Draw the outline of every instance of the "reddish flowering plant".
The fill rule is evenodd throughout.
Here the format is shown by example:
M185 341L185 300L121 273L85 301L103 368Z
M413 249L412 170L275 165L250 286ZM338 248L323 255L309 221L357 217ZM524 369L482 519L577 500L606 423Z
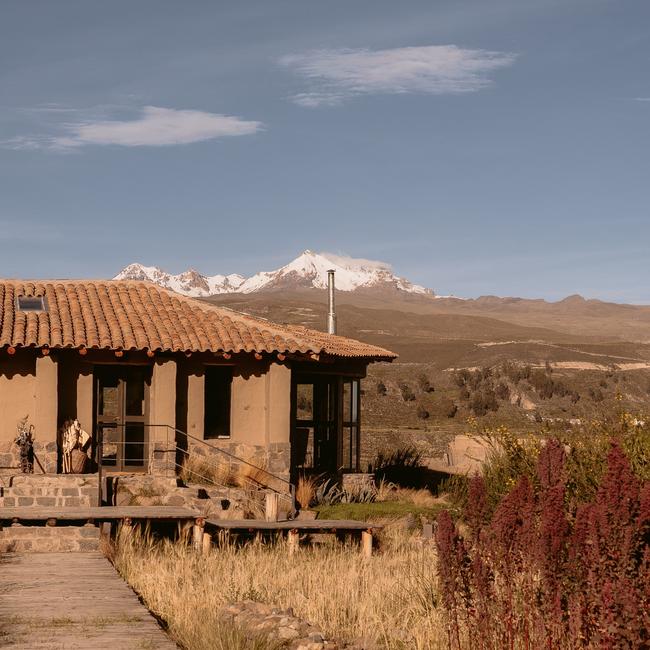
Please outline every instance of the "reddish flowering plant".
M461 638L470 639L471 647L500 648L650 647L650 484L641 482L632 470L628 457L618 444L613 443L607 458L607 467L592 502L574 505L566 495L565 448L556 440L548 440L539 454L535 486L524 475L500 502L491 517L488 511L485 485L478 476L471 480L465 517L470 533L467 541L461 537L448 514L443 513L438 520L437 539L443 602L450 616L450 645L461 647Z

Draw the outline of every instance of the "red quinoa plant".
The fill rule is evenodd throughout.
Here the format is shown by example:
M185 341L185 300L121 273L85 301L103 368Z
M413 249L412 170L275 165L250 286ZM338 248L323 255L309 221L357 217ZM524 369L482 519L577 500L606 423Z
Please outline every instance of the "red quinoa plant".
M523 475L508 494L503 497L491 515L485 484L479 475L471 480L465 512L466 534L462 536L447 511L440 514L436 532L442 600L448 615L449 644L451 648L550 648L650 648L650 483L633 474L628 457L618 443L613 442L607 458L606 470L594 498L585 503L574 503L568 495L565 451L560 441L548 439L540 452L534 481Z

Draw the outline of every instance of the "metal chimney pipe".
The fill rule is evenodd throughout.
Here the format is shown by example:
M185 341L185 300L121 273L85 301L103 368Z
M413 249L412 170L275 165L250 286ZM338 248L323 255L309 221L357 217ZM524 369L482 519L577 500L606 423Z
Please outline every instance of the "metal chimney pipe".
M328 275L328 303L327 326L327 332L330 334L336 334L336 323L335 300L335 282L334 277L335 271L331 269L327 271Z

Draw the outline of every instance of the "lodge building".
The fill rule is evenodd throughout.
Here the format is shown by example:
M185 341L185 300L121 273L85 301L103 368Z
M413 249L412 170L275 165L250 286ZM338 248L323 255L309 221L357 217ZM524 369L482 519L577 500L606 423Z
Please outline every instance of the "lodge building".
M388 350L358 341L297 326L285 326L177 294L151 283L138 281L0 280L0 470L17 468L16 426L26 415L33 429L34 449L40 472L55 473L62 471L60 432L65 423L76 418L91 437L88 455L113 472L156 472L165 454L198 441L229 452L294 481L300 471L333 474L359 470L361 380L370 362L390 361L397 356Z

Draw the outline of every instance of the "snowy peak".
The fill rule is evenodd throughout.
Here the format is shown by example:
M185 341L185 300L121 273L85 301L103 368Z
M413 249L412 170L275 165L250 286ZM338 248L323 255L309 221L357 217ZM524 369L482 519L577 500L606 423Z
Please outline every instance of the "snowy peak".
M190 269L182 273L175 275L169 273L157 267L146 266L138 263L133 263L124 268L114 279L119 280L143 280L152 282L186 296L201 297L224 293L234 293L246 278L237 274L224 275L204 276L194 269Z
M394 275L389 265L379 262L369 260L349 258L328 253L318 253L306 250L294 260L274 271L262 271L248 278L237 274L205 276L192 269L177 275L170 274L157 267L151 267L136 263L125 267L114 279L148 280L184 295L196 297L235 292L246 293L284 289L307 288L325 289L327 285L327 271L331 269L335 271L336 290L349 292L361 289L371 289L394 290L412 294L433 295L433 291L412 283L404 278Z

